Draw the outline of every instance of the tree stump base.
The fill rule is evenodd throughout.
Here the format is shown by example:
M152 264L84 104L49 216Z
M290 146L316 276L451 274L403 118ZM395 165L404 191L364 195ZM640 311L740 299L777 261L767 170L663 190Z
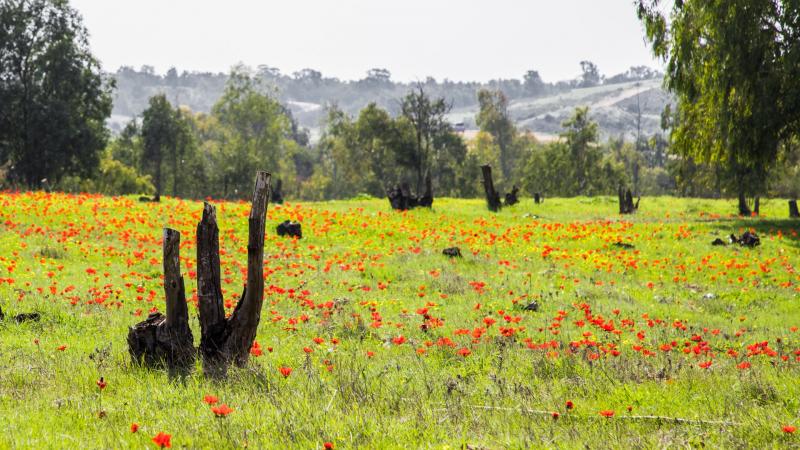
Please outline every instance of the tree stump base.
M297 222L286 220L278 225L276 228L277 235L283 237L283 236L296 237L301 240L302 236L302 231L301 224Z
M418 207L431 207L434 199L432 191L432 184L430 176L426 176L425 181L425 191L422 196L416 197L412 195L408 183L403 183L387 190L387 196L393 210L404 211Z

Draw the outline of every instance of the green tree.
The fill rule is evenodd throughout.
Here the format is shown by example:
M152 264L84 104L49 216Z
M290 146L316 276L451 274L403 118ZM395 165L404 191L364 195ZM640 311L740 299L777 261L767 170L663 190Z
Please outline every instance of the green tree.
M778 158L780 143L797 135L800 130L800 46L800 3L793 0L741 0L719 1L691 0L675 1L668 16L662 10L661 0L638 0L638 17L643 23L654 54L667 62L666 87L677 95L677 111L671 134L672 148L685 158L692 158L699 163L722 163L728 187L738 195L740 213L750 213L745 197L765 192L770 168Z
M476 117L476 122L480 130L489 134L499 150L499 165L502 177L507 180L511 178L511 173L518 156L515 151L515 140L517 136L517 130L508 112L508 100L502 91L493 91L482 89L478 93L479 112Z
M466 147L460 137L454 134L451 125L445 120L445 115L450 111L451 107L443 98L431 99L424 90L422 84L418 84L415 89L408 93L402 101L401 109L402 117L413 130L414 144L405 151L397 155L399 164L412 170L416 176L416 184L417 192L422 192L422 188L425 177L429 175L439 183L448 181L443 179L450 174L444 170L447 165L455 161L463 161L466 154Z
M266 93L258 81L243 71L235 70L230 74L224 93L212 109L212 114L220 129L217 135L218 145L213 157L215 174L219 179L220 189L224 196L245 197L251 190L253 168L263 168L270 171L275 179L284 179L293 172L293 161L291 157L295 152L297 145L293 140L290 120L284 112L283 106L274 98Z
M171 105L163 94L159 94L150 98L148 107L143 113L142 135L143 143L142 166L145 171L150 173L154 179L155 187L155 194L154 199L158 201L162 192L163 183L162 168L166 158L175 154L178 143L178 133L176 123L176 115Z
M598 144L598 124L589 118L588 108L576 108L574 115L562 124L565 129L560 135L565 142L572 164L570 172L574 183L574 188L569 190L571 195L584 194L582 195L593 194L594 182L596 178L596 166L602 157Z
M12 176L30 187L38 186L44 178L55 184L66 174L89 177L97 170L108 135L104 122L110 115L112 106L110 92L113 85L101 75L99 64L90 51L86 32L79 13L62 0L2 0L0 4L0 157L0 163L13 165Z

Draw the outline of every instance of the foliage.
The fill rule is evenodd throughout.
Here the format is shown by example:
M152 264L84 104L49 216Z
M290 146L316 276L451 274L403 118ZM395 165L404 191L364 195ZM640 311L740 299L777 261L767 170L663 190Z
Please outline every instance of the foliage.
M800 70L800 27L797 20L800 8L797 2L780 0L748 1L675 1L668 17L660 11L660 0L640 0L638 4L638 14L644 25L655 55L667 61L666 86L679 97L672 136L673 148L677 153L703 163L721 163L725 184L740 195L766 192L769 170L777 159L781 142L800 133L800 93L797 81Z
M77 11L61 0L3 0L0 6L0 106L0 164L10 164L12 181L32 188L59 182L66 175L88 177L97 169L108 134L104 124L111 112L112 105L110 91L113 84L101 76L99 64L89 50L86 30Z

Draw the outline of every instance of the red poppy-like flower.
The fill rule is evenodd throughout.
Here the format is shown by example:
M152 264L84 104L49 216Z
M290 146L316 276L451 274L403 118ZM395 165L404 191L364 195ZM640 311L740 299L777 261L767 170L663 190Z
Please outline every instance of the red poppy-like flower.
M789 425L784 425L782 428L783 433L792 434L798 429L795 426Z
M326 450L333 450L335 447L333 443L331 442L324 442L323 445L323 449Z
M263 352L258 342L254 341L252 346L250 350L250 354L255 357L260 357L263 353Z
M324 339L320 337L316 337L312 339L316 344L320 345L320 344L324 343Z
M374 355L375 355L373 351L367 351L366 354L367 357L370 358L374 357Z
M712 365L712 361L711 360L707 360L709 361L706 361L698 363L698 365L700 368L707 369Z
M107 383L105 382L103 377L100 377L100 379L96 381L96 383L98 387L101 391L107 386Z
M208 394L204 396L203 401L208 404L211 405L215 405L218 401L218 397Z
M305 353L309 354L313 352L314 350L312 348L308 347L304 347L303 350Z
M737 368L741 370L745 370L751 368L751 363L747 361L744 361L737 365Z
M57 347L56 350L61 351L65 351L67 347L66 345L61 345Z
M223 403L223 404L219 406L211 407L211 411L217 416L215 417L221 418L225 417L234 411L232 408L228 407L228 405Z
M565 405L566 407L566 409L570 410L574 408L574 404L571 400L567 400Z
M160 448L171 448L171 435L163 432L159 432L156 436L152 438L152 442L156 444Z
M599 411L599 413L601 416L609 418L613 417L615 413L613 410L603 410Z
M553 420L557 420L560 416L561 415L557 412L552 412L552 416Z
M287 377L292 373L293 369L289 367L281 366L279 369L280 373L285 377Z
M406 338L404 336L400 335L400 336L393 338L392 341L395 345L401 345L406 342Z
M457 354L465 358L471 354L471 352L469 349L465 348L462 348L457 351Z
M135 433L138 431L139 427L140 426L136 423L132 423L130 426L130 431L131 433Z

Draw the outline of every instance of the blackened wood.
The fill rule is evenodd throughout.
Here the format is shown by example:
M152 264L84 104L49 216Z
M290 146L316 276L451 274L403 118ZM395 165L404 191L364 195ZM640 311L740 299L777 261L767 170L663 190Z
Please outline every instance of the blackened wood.
M221 350L228 333L221 287L219 248L219 232L216 217L215 206L205 202L202 218L197 227L196 237L197 249L197 273L199 317L201 329L200 353L203 360L203 371L208 376L217 376L225 373L226 362Z
M519 188L515 185L514 184L512 191L508 193L505 194L505 205L510 206L511 206L518 203L519 202L518 197Z
M751 216L751 211L747 203L745 195L742 191L738 195L738 208L740 216Z
M483 182L488 208L489 210L495 212L499 211L501 207L500 196L495 190L492 178L491 166L487 165L481 166L483 178Z
M800 210L798 210L797 200L791 200L788 202L789 206L789 217L792 218L800 218Z
M189 373L194 362L195 353L192 334L188 322L188 311L183 278L180 274L180 261L179 257L180 235L176 230L164 229L163 246L164 285L166 300L166 316L159 313L153 313L144 321L137 324L129 330L128 339L129 351L134 361L150 367L159 367L166 365L171 375Z
M274 186L272 186L270 193L270 197L269 201L274 204L282 204L284 201L282 190L282 179L277 179Z

